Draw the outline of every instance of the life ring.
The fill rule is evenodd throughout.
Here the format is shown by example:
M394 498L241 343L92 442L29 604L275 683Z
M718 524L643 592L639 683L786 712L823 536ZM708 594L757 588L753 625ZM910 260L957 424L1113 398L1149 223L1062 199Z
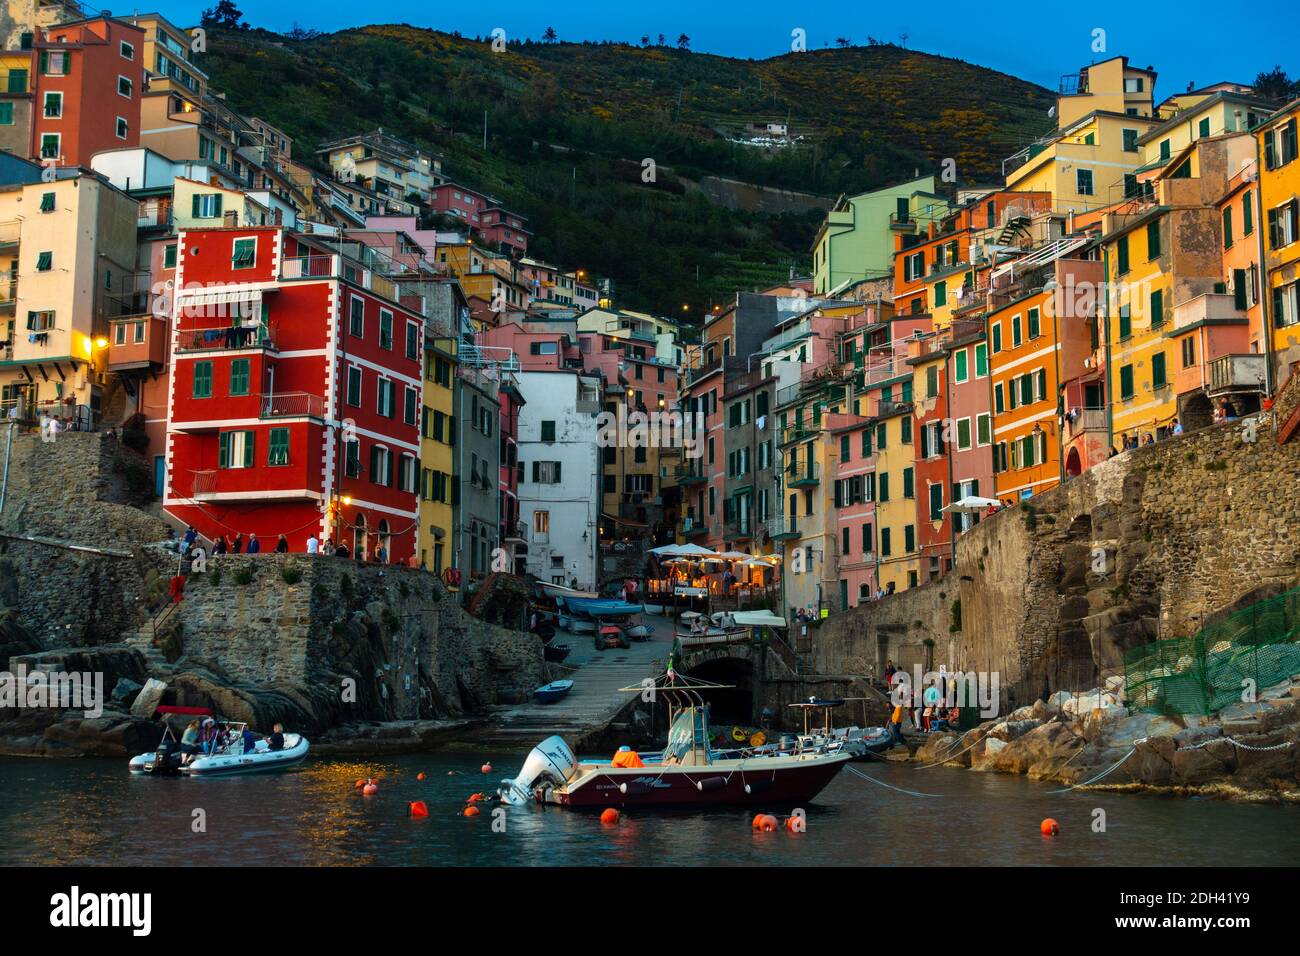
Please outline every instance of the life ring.
M754 733L749 739L750 745L755 748L764 746L766 742L766 737L763 731L761 730Z
M731 731L732 740L739 743L743 743L747 741L750 735L744 730L738 726L733 726L732 733Z

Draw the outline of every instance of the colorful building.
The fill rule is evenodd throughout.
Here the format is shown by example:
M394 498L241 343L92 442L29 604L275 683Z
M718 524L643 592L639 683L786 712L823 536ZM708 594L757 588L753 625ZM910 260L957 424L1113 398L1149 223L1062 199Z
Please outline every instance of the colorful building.
M1254 131L1259 159L1259 223L1265 279L1263 294L1270 332L1270 345L1275 358L1274 384L1281 384L1300 359L1300 197L1300 151L1297 134L1297 121L1300 116L1300 99L1296 99Z

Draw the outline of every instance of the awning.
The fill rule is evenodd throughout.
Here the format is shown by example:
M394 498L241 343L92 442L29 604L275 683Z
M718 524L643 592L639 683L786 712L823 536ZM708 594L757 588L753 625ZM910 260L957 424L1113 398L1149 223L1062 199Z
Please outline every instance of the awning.
M993 508L1000 508L1002 503L998 500L976 496L968 496L950 504L941 510L945 512L981 512Z

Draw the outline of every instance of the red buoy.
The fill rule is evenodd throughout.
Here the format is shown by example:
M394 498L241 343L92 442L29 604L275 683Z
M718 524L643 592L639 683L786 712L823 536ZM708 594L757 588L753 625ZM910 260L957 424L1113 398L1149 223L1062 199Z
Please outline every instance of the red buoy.
M617 824L620 815L618 810L613 808L607 808L602 813L600 817L600 823L607 825Z
M775 832L781 827L776 816L769 814L760 814L753 819L752 828L764 832Z
M423 801L413 801L408 806L408 811L410 816L414 818L426 818L429 814L427 804Z
M422 781L426 779L426 774L423 772L419 772L416 776L417 781Z
M476 806L470 805L463 810L463 815L467 817L477 816L481 813Z
M369 796L376 794L378 791L378 787L373 783L367 783L367 784L362 791L364 795Z
M481 771L484 775L492 773L492 766L489 762L485 762L481 767Z
M1045 818L1040 825L1040 831L1045 836L1055 836L1059 834L1059 826L1056 820L1052 818Z
M364 779L357 779L355 782L355 788L359 790L366 786L367 781Z

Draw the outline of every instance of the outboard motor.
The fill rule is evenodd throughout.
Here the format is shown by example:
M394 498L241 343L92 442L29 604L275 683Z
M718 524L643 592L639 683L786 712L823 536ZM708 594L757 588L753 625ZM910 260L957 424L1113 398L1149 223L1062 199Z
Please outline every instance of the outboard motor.
M503 802L518 806L532 801L535 788L542 781L554 786L560 786L569 780L578 769L578 761L565 741L559 735L553 735L543 741L530 752L516 778L503 780L498 795Z
M154 757L151 772L155 774L171 774L180 772L182 751L179 742L167 735L159 744Z

